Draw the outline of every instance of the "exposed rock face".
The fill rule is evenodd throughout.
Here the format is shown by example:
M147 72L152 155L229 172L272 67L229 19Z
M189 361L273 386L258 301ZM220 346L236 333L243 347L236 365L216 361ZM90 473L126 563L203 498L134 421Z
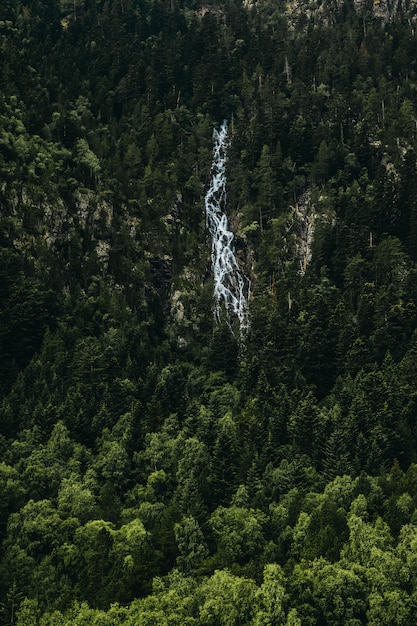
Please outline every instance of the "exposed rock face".
M296 243L297 253L300 265L300 273L302 276L305 272L308 264L311 260L312 256L312 246L314 235L315 224L316 216L313 208L311 204L311 192L308 190L301 196L293 209L295 220Z
M107 241L99 240L97 243L95 250L98 259L103 269L103 272L107 272L110 252L110 245Z
M345 4L344 0L287 0L285 7L279 13L284 14L287 21L289 30L293 32L299 32L305 30L311 25L328 27L335 23L342 12ZM410 20L417 20L417 0L353 0L353 5L356 12L371 17L379 19L384 24L399 16L405 16ZM244 5L249 9L256 5L265 15L267 20L277 12L269 0L247 0Z
M375 17L386 23L396 17L401 15L416 16L417 3L413 0L354 0L354 5L355 9L359 14L366 10Z

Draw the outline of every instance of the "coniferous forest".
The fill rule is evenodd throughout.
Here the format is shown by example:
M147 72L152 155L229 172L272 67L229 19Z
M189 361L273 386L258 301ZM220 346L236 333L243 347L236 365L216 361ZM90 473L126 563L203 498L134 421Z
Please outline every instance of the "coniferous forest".
M1 0L0 17L0 626L196 626L411 626L417 623L417 10L415 0L206 0ZM204 208L213 159L213 131L228 121L227 210L239 263L251 282L248 328L242 333L237 319L215 318L209 236Z

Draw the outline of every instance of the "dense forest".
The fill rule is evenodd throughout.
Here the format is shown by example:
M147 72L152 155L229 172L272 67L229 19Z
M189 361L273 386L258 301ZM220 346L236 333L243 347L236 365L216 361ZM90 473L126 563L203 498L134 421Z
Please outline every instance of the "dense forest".
M417 4L382 0L206 0L1 0L0 19L0 625L271 626L409 626L417 621ZM241 330L238 319L214 318L213 279L204 203L212 167L213 131L228 120L227 209L239 262L251 281L248 328Z

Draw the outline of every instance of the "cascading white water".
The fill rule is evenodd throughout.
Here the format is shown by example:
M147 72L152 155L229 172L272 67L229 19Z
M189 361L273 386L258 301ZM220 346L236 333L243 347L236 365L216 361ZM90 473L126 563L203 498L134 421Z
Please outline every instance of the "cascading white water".
M241 332L248 328L248 300L250 293L250 281L243 273L236 258L233 242L234 236L228 227L228 220L225 212L226 206L226 172L227 150L229 143L227 121L225 120L219 130L213 129L213 158L210 187L205 197L205 205L207 224L212 240L212 248L211 255L214 278L215 316L219 321L222 303L224 303L229 324L233 315L239 319Z

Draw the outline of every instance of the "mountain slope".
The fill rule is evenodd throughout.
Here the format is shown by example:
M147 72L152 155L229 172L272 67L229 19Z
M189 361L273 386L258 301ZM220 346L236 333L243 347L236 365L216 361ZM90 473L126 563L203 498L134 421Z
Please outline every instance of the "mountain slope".
M5 624L143 623L208 624L406 624L416 622L414 565L416 440L416 176L417 148L415 3L209 3L124 0L60 2L41 0L26 5L10 0L0 8L0 352L1 356L0 569L1 622ZM203 208L213 159L213 132L226 118L230 132L227 167L228 220L235 237L237 257L251 279L250 323L242 339L237 322L215 321L209 235Z

